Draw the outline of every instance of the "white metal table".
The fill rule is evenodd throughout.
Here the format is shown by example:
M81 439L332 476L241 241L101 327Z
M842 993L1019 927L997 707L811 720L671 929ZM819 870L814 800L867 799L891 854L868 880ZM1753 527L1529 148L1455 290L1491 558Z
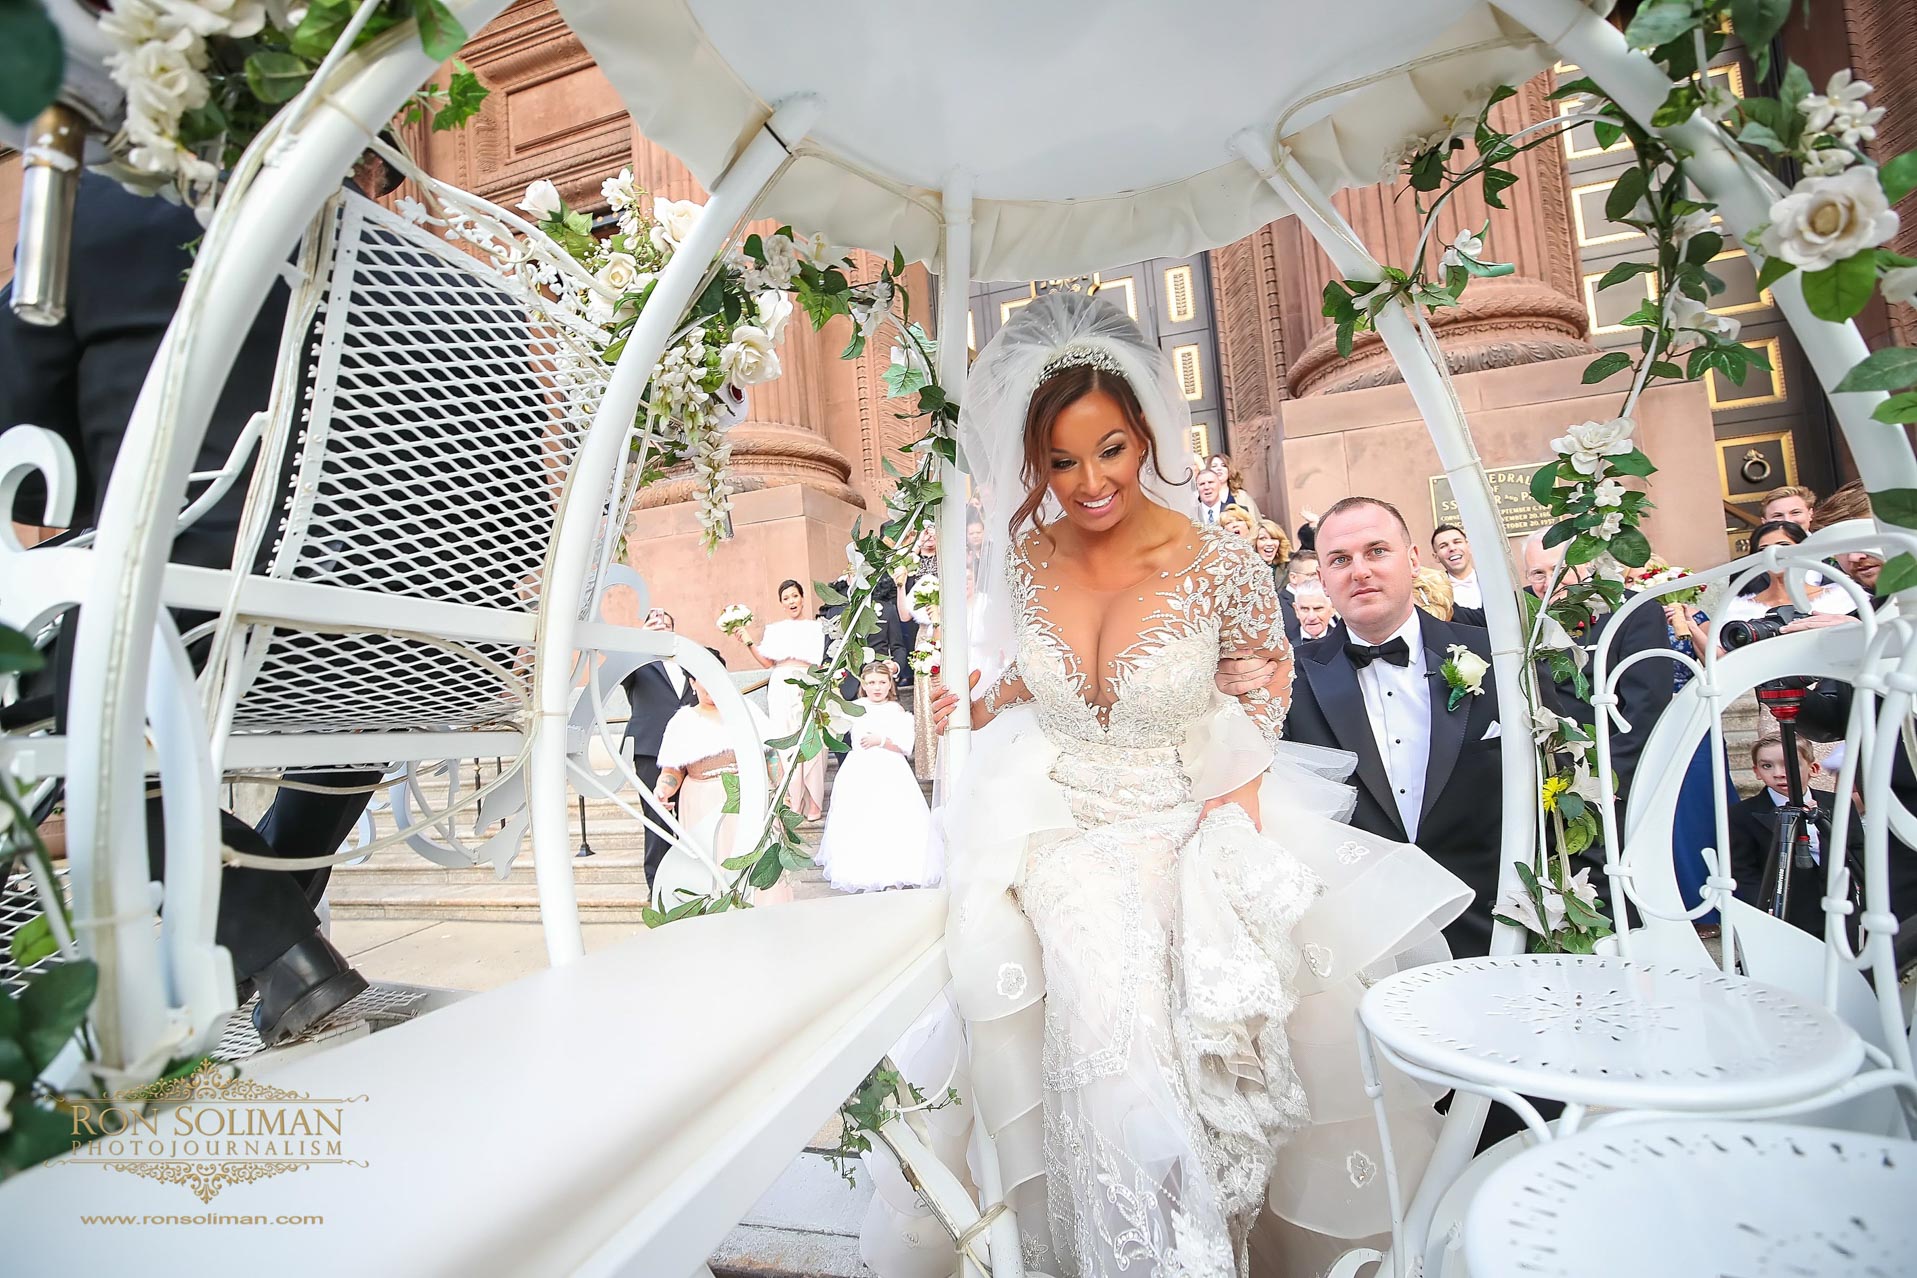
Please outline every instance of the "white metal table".
M1804 1278L1896 1278L1917 1271L1917 1148L1907 1141L1827 1129L1723 1120L1659 1119L1595 1129L1525 1151L1492 1173L1472 1203L1465 1225L1465 1253L1474 1278L1562 1278L1630 1272L1641 1278L1776 1274Z

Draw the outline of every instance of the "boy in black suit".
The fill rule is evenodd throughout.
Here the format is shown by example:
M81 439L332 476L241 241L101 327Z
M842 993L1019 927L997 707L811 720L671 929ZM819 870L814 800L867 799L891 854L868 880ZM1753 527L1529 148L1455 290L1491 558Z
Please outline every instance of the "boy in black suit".
M1788 801L1789 786L1784 743L1778 735L1762 736L1751 748L1752 766L1764 788L1731 806L1728 816L1731 866L1738 898L1760 909L1767 908L1766 873L1779 808ZM1820 771L1808 742L1797 741L1805 805L1811 809L1810 834L1815 870L1793 870L1785 919L1802 930L1823 936L1824 916L1821 903L1826 891L1826 849L1830 848L1835 797L1809 788L1810 780ZM1853 810L1848 827L1847 854L1852 858L1852 883L1861 883L1861 867L1854 862L1861 850L1862 829L1860 816Z

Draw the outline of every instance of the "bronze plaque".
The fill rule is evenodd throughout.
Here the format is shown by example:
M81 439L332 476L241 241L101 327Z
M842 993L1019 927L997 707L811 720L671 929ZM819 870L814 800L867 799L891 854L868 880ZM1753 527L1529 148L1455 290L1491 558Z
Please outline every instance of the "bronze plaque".
M1556 462L1489 468L1486 472L1492 488L1500 521L1507 537L1521 536L1551 526L1553 519L1548 509L1536 503L1530 495L1530 484L1536 472ZM1439 475L1430 478L1431 504L1434 525L1459 523L1458 505L1447 476Z

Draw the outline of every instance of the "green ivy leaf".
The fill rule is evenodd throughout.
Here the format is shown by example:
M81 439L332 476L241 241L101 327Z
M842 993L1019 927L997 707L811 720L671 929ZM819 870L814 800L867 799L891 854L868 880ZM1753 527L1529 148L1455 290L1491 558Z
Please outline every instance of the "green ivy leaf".
M1802 132L1803 116L1797 111L1797 104L1812 91L1813 86L1808 73L1794 62L1787 62L1776 97L1780 105L1779 118L1769 121L1788 148L1796 145Z
M1905 392L1892 396L1873 409L1872 418L1877 421L1892 424L1917 422L1917 393Z
M41 914L34 917L16 931L9 944L10 953L14 963L20 969L28 968L57 952L58 946L46 914Z
M248 57L243 67L249 88L262 103L275 104L290 100L300 92L312 75L313 67L295 54L262 49Z
M1701 268L1721 251L1723 246L1723 236L1715 232L1702 232L1695 236L1686 246L1685 259L1687 263ZM1718 281L1718 287L1709 291L1716 292L1721 291L1723 285ZM1708 283L1710 273L1704 272Z
M1615 222L1621 222L1631 214L1648 191L1648 174L1643 168L1634 167L1625 170L1619 174L1606 198L1604 209L1606 217Z
M1663 45L1690 31L1698 24L1699 18L1688 0L1661 0L1661 2L1645 5L1638 10L1625 31L1626 40L1633 48L1651 50Z
M1732 0L1730 11L1732 29L1754 58L1759 79L1768 75L1769 46L1787 20L1792 0Z
M1607 150L1616 145L1624 133L1623 128L1616 124L1600 120L1592 123L1593 135L1600 149Z
M1917 587L1917 558L1907 551L1895 556L1883 565L1878 576L1875 589L1879 595L1888 596Z
M1861 312L1872 296L1876 285L1876 267L1874 253L1863 252L1837 262L1825 269L1803 274L1802 285L1805 303L1816 317L1832 322L1845 322Z
M1630 567L1641 567L1650 560L1651 548L1646 536L1636 528L1625 527L1609 543L1610 553L1621 563Z
M1622 351L1612 351L1601 355L1586 366L1582 376L1582 382L1587 385L1595 384L1629 367L1633 361L1629 353Z
M1686 79L1674 85L1664 101L1652 115L1651 124L1653 128L1673 127L1684 123L1694 115L1703 101L1701 93L1694 83Z
M37 1071L45 1068L65 1045L83 1022L97 992L97 967L91 960L77 960L46 969L33 978L19 998L24 1046Z
M1640 275L1653 274L1658 270L1654 263L1643 262L1621 262L1610 268L1599 281L1596 287L1597 291L1602 291Z
M460 127L479 113L483 102L490 96L490 91L464 63L454 62L454 71L448 86L448 104L435 113L431 127L434 132L444 132Z
M26 124L56 99L64 76L64 52L59 31L39 0L0 0L0 59L0 114L16 124Z
M1507 207L1501 199L1501 193L1518 182L1518 174L1507 169L1491 166L1483 170L1482 184L1483 198L1488 205L1494 208L1503 209Z
M1539 468L1533 475L1530 482L1529 491L1534 501L1543 506L1549 506L1556 486L1557 467L1548 465Z
M1895 203L1917 188L1917 149L1897 156L1881 165L1878 171L1880 184L1888 200Z
M1781 138L1769 127L1762 123L1753 120L1747 122L1737 135L1737 141L1745 146L1759 148L1778 153L1786 152L1787 148Z
M1796 269L1794 265L1781 258L1766 258L1757 276L1757 287L1760 292L1768 289L1779 280Z
M1871 511L1879 518L1902 527L1917 527L1917 489L1894 488L1871 492Z
M1847 373L1834 390L1840 392L1894 391L1917 386L1917 349L1892 347L1875 351Z
M1612 474L1619 476L1647 477L1655 472L1657 468L1641 450L1635 448L1628 452L1607 458Z
M11 1108L12 1126L5 1138L5 1161L11 1167L21 1170L35 1166L71 1149L74 1137L72 1119L64 1112L46 1109L26 1098L19 1098Z
M26 634L0 623L0 674L33 672L44 668L44 658Z
M306 12L289 37L288 46L294 54L316 63L326 57L350 22L357 6L350 0L314 0L308 6Z
M452 58L466 41L467 33L442 0L412 0L414 15L418 24L422 48L433 60L442 62Z

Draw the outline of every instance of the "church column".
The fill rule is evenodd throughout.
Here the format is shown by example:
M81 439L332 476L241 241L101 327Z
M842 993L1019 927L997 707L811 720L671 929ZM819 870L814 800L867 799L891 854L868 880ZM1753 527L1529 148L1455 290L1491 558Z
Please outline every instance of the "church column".
M1513 276L1472 280L1461 305L1436 311L1431 320L1454 373L1486 370L1592 353L1572 233L1562 147L1548 144L1525 153L1511 165L1520 181L1504 195L1508 209L1490 209L1475 181L1455 193L1439 217L1428 259L1432 262L1460 229L1477 230L1490 220L1485 258L1516 265ZM1278 226L1291 285L1285 290L1288 334L1299 353L1286 370L1288 392L1296 397L1399 382L1394 364L1375 334L1360 334L1348 361L1338 356L1333 326L1319 313L1323 288L1336 275L1328 259L1292 219ZM1337 193L1333 200L1377 258L1388 264L1409 266L1421 226L1407 182L1400 181ZM1496 127L1509 132L1554 114L1547 78L1538 76L1493 111Z

